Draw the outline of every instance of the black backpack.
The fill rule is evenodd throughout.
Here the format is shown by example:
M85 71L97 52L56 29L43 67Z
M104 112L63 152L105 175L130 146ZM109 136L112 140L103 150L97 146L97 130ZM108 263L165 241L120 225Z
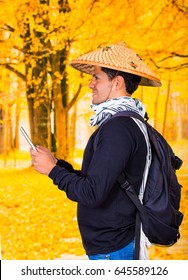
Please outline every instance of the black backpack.
M135 234L135 259L139 259L140 239L140 225L142 222L142 229L150 242L155 245L171 246L179 240L180 236L179 228L183 219L183 214L179 211L181 196L181 186L178 181L175 171L180 168L183 163L181 159L176 156L170 146L161 134L150 125L138 114L131 111L123 111L112 116L111 118L123 116L124 117L132 117L141 121L146 125L152 153L152 159L147 179L143 200L143 205L140 201L134 190L134 187L127 181L124 172L118 179L118 181L127 194L138 209L136 217Z

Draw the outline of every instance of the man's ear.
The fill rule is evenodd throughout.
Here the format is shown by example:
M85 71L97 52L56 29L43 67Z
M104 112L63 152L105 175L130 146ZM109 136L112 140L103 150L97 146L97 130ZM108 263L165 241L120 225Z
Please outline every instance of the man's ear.
M116 79L116 88L119 89L123 86L124 88L124 82L125 84L124 79L122 76L117 76Z

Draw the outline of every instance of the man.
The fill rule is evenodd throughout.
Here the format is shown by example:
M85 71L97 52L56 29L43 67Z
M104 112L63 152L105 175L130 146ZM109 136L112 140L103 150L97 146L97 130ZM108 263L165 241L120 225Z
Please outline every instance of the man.
M105 47L84 55L71 62L71 66L79 70L92 75L92 79L88 87L92 90L92 104L91 106L95 113L91 118L90 122L93 126L97 125L98 129L91 136L85 149L81 171L77 171L67 162L63 160L56 160L49 150L41 146L37 146L37 152L31 149L31 156L34 167L37 171L50 177L58 188L64 191L69 199L78 203L78 223L83 243L86 253L91 260L95 259L116 260L122 259L127 260L134 259L134 241L136 209L134 205L122 190L118 181L119 176L124 173L127 179L134 187L137 194L139 194L142 183L142 179L146 164L150 156L150 151L144 131L144 126L141 127L138 121L129 117L124 117L118 116L118 113L124 111L135 111L143 117L145 116L145 109L142 103L138 100L131 97L132 93L137 89L138 85L157 86L161 85L160 81L137 54L125 44L117 44Z

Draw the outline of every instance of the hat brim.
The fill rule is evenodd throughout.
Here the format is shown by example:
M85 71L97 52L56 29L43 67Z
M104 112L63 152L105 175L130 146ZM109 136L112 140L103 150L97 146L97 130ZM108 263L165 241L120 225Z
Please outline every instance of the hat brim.
M161 82L150 68L149 68L138 54L124 43L120 43L118 44L110 45L85 54L75 59L70 62L70 66L82 72L92 75L94 72L94 66L104 67L108 68L141 76L140 85L147 86L161 87Z
M155 76L152 76L148 74L141 73L135 70L127 69L123 69L123 68L110 65L110 66L103 63L99 63L93 62L92 63L87 61L73 60L72 60L70 64L70 66L71 66L77 70L90 75L93 75L94 71L94 66L106 67L107 68L113 69L119 71L125 72L141 76L141 80L139 84L139 85L146 86L160 87L162 84L160 80Z

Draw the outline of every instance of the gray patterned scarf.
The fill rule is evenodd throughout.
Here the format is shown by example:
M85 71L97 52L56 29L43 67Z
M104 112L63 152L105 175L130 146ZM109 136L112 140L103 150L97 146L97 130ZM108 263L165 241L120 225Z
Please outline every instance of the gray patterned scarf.
M97 125L99 126L105 121L115 114L122 111L131 111L135 112L139 114L143 117L145 116L145 107L140 100L130 97L125 96L118 98L110 99L100 104L92 104L91 107L94 110L95 114L90 119L90 124L93 126Z

